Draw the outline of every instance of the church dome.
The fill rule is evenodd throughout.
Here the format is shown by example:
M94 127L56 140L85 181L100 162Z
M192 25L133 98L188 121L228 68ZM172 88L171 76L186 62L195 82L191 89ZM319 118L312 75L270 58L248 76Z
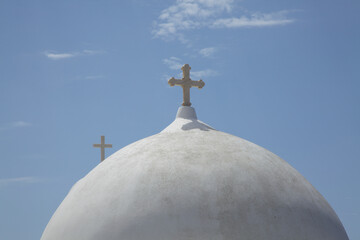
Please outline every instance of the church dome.
M42 236L42 240L182 240L266 240L345 240L349 238L335 212L317 190L300 174L281 158L261 147L238 137L216 130L198 120L192 107L184 106L179 108L176 120L161 132L131 144L121 149L102 162L74 185L49 222Z

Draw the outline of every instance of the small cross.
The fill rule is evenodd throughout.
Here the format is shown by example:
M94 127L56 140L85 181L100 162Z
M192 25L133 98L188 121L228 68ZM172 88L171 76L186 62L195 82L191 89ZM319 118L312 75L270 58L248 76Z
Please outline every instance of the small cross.
M93 144L93 147L100 148L101 148L101 162L105 160L105 148L112 148L112 144L105 144L105 136L101 136L101 144Z
M192 87L196 87L200 89L203 87L204 87L205 83L200 79L199 81L194 81L190 79L190 71L191 67L187 64L186 64L181 68L183 72L183 78L181 79L176 79L173 77L168 80L168 84L171 86L181 86L183 89L183 101L182 105L185 106L191 106L190 97L190 88Z

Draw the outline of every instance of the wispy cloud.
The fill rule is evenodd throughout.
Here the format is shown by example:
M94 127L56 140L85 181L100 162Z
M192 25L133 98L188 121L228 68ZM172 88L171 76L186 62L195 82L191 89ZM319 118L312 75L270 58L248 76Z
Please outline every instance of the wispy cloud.
M163 10L158 18L158 21L154 22L154 28L152 32L154 37L161 38L165 40L172 40L176 38L182 42L187 42L187 40L184 36L182 32L186 30L199 28L204 26L208 19L225 11L227 12L231 11L231 4L234 0L177 0L175 4Z
M55 51L47 51L43 52L44 55L50 59L54 60L58 60L63 59L72 58L80 56L86 56L100 54L104 53L104 51L88 50L82 50L84 51L77 52L59 53L58 53Z
M190 30L204 28L227 28L250 27L265 27L288 24L293 22L295 20L287 18L288 11L284 11L272 13L233 13L234 7L234 0L177 0L176 3L163 10L158 18L154 23L152 33L155 38L160 38L164 40L179 40L183 43L189 42L185 36L184 32Z
M5 124L2 126L0 126L0 130L7 130L13 128L21 128L28 127L32 126L32 124L28 122L22 121L16 121L9 123Z
M201 79L207 77L213 77L219 74L215 71L211 69L206 69L204 70L196 71L192 71L191 73L192 77L193 77L197 79Z
M215 53L216 49L213 47L207 47L209 48L204 48L199 51L200 54L204 57L209 57L213 55Z
M182 65L181 63L181 59L176 57L169 57L171 58L163 59L163 63L169 67L170 69L175 70L181 69Z
M184 64L180 58L176 57L169 57L171 58L163 59L163 63L169 67L169 69L174 70L180 70L178 75L179 77L182 76L181 69L181 68ZM215 70L209 69L204 69L206 70L192 71L190 73L191 77L197 78L210 77L215 76L218 74ZM164 76L168 76L167 74Z
M72 58L78 55L74 53L58 53L44 52L45 55L49 58L53 60L57 60L61 59Z
M287 19L286 16L287 11L283 11L279 12L267 14L259 13L252 14L250 17L243 16L239 18L229 18L217 19L217 20L213 22L212 27L217 28L231 28L254 27L262 27L288 24L294 22L294 20L292 19Z
M26 183L26 184L38 182L40 181L40 179L35 177L20 177L16 178L10 178L0 179L0 187L6 186L11 184L15 184L18 183L18 184L22 183Z

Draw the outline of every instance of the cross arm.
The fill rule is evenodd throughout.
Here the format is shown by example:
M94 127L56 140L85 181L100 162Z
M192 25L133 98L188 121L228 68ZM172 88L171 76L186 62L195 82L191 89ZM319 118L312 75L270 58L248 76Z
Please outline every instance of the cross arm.
M112 144L103 144L105 145L99 144L93 144L93 148L94 147L102 148L100 147L108 148L112 148Z
M182 81L184 80L176 79L173 77L168 80L168 84L171 86L180 85L184 82Z
M191 86L196 87L200 89L203 87L204 87L205 84L203 80L202 82L201 78L199 81L191 81Z

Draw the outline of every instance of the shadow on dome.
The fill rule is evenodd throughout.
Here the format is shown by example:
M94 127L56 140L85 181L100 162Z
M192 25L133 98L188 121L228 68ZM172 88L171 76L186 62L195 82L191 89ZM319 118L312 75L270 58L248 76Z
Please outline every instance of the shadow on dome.
M182 125L181 129L185 131L196 129L202 130L203 131L207 131L212 130L214 129L210 127L205 124L200 122L197 120L195 120L191 119L191 122L186 123Z

